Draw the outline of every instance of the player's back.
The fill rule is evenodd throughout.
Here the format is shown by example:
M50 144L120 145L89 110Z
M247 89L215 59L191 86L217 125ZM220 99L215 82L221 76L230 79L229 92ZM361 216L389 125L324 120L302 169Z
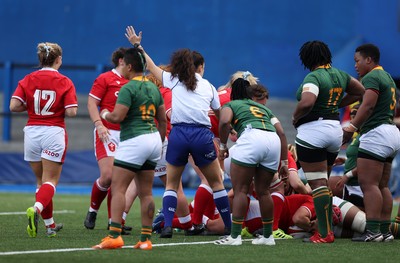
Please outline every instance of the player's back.
M59 126L64 127L65 108L72 106L77 106L76 94L74 86L71 80L57 71L55 70L38 70L28 75L18 83L24 91L29 119L27 125L38 125Z
M120 137L122 141L144 134L158 132L155 122L155 118L157 114L158 107L164 103L158 87L150 81L146 79L144 80L140 77L136 77L121 88L117 101L117 104L121 104L130 107L125 118L121 123L121 133Z

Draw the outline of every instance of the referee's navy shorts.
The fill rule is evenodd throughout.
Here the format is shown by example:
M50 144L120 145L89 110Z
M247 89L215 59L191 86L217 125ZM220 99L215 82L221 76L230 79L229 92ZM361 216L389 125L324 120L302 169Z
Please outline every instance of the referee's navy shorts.
M168 146L166 156L167 163L177 166L184 166L188 161L189 153L193 157L195 164L199 167L206 166L217 158L217 153L213 141L214 135L208 127L204 126L189 124L174 124L168 138Z

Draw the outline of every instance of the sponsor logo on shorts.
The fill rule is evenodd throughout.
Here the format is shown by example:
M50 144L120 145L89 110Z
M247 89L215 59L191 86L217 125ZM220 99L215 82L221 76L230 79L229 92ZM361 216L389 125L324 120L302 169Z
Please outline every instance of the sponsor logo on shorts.
M55 157L59 157L59 153L55 153L51 151L48 150L44 150L43 153L49 155L47 156Z
M166 172L166 167L164 167L166 166L155 169L156 174L158 172Z
M114 152L116 149L116 147L114 143L112 142L111 141L108 145L109 150L112 152Z
M207 154L205 154L205 158L210 159L215 159L216 157L216 153L217 152L213 151Z
M229 209L227 208L223 208L225 209L221 209L221 213L225 213L229 211Z

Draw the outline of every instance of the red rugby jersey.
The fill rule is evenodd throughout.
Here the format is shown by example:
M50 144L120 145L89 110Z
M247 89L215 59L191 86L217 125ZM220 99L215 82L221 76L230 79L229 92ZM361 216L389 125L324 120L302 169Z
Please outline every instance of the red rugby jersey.
M220 91L218 91L219 100L220 100L221 107L225 104L230 101L231 89L232 88L228 88ZM211 110L211 114L209 115L211 123L211 131L214 133L215 137L219 138L219 131L218 129L219 121L212 111Z
M165 110L167 114L170 110L171 112L172 100L172 93L171 89L163 87L160 87L160 92L163 98L164 102ZM167 126L166 137L168 137L171 130L171 125L170 120L167 116Z
M57 126L65 128L65 108L78 107L76 92L73 82L67 77L63 75L56 70L51 68L45 68L26 75L19 83L12 97L20 100L27 105L28 119L27 126L32 126L36 125L43 126Z
M112 112L115 106L118 95L120 88L129 81L123 77L114 69L113 70L100 74L95 80L91 89L89 96L94 98L100 102L99 107L100 105L100 113L104 108ZM116 124L108 122L102 119L101 120L105 127L112 130L120 130L120 124Z

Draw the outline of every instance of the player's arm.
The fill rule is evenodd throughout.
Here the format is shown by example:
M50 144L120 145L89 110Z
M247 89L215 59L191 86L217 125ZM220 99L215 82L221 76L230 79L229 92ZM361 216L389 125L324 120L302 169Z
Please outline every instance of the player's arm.
M27 108L25 103L24 103L20 100L16 98L11 98L10 102L10 106L9 108L11 112L22 112L26 111Z
M232 120L233 116L233 112L231 108L227 107L225 107L220 111L219 120L219 125L220 145L219 158L222 160L229 156L227 145L228 138L231 130L231 126L230 124Z
M279 172L280 178L284 180L288 178L289 174L288 167L288 156L287 139L283 128L281 124L277 118L273 117L271 120L271 122L274 126L276 130L276 132L281 142L281 161L280 168Z
M300 194L306 194L310 195L312 192L311 188L303 183L298 175L298 174L297 170L289 170L289 175L288 180L290 185L293 189L296 192Z
M294 224L298 227L308 232L315 229L315 221L311 220L310 213L310 212L306 207L302 206L300 207L299 207L295 213L292 218Z
M347 86L346 93L341 102L339 105L339 108L346 107L344 106L350 105L353 103L361 100L365 92L365 89L361 82L360 82L356 79L352 77L350 79L349 85Z
M71 81L69 79L70 85L65 87L68 91L66 93L63 102L64 100L64 106L65 110L64 112L65 116L70 117L74 117L77 115L78 107L78 103L75 87Z
M65 115L69 117L75 117L77 114L78 107L68 107L70 108L66 108L65 111Z
M217 108L219 109L212 109L212 111L218 120L220 116L220 114L221 108Z
M354 118L351 122L354 126L358 128L361 127L364 123L370 116L372 114L379 97L379 92L373 89L367 89L363 97L363 101L358 110L355 117Z
M358 110L355 117L353 118L349 124L349 126L343 128L343 138L342 143L347 143L351 138L354 132L358 131L359 129L364 123L371 115L372 114L376 104L378 100L379 94L375 89L367 89L363 97L363 101Z
M298 103L292 117L293 126L294 125L298 122L299 118L300 119L308 114L312 109L316 101L319 91L318 87L314 84L310 83L306 83L303 87L303 90L301 95L301 99Z
M348 182L350 178L354 177L358 177L357 167L355 167L355 168L349 171L345 174L342 176L340 176L340 178L337 182L335 186L337 188L342 189L347 182Z
M87 106L90 117L93 123L94 123L101 119L98 108L100 103L100 101L96 99L89 95L88 98ZM101 121L100 122L101 124Z
M136 33L133 27L134 26L127 26L125 35L129 41L133 46L138 47L144 51L147 68L155 77L157 79L162 82L162 74L163 70L154 63L154 62L149 55L145 52L143 48L140 44L142 39L142 34L141 30L137 36Z
M127 106L120 104L117 103L114 108L113 112L109 112L107 109L103 109L100 114L102 119L112 123L118 123L122 122L125 118L129 109Z
M162 74L163 70L154 63L154 62L149 55L145 52L143 48L142 49L145 55L146 62L147 68L158 80L162 82L163 81L162 76Z
M100 101L89 95L88 97L88 101L87 106L90 117L96 129L98 135L101 141L106 142L108 142L109 138L110 132L103 124L101 120L100 114L98 109L100 104Z

